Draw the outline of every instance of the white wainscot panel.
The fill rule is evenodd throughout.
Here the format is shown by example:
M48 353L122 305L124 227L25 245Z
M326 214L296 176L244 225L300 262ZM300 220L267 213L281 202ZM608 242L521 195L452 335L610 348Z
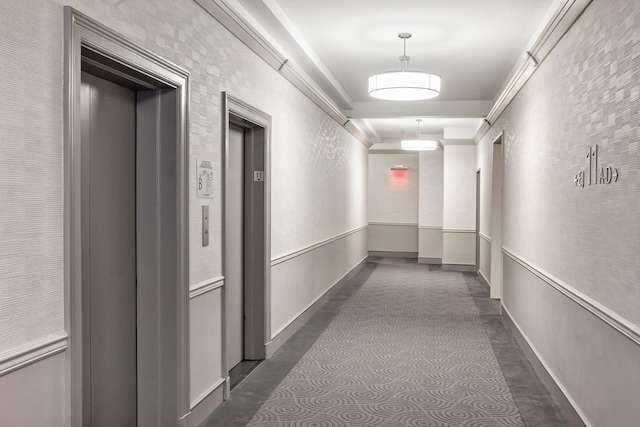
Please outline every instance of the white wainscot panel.
M604 321L597 315L574 301L508 256L503 256L504 276L504 307L547 370L587 424L594 426L637 426L640 419L640 406L637 401L640 394L640 345L624 335Z
M53 427L65 425L63 412L66 402L64 387L64 375L65 353L59 353L0 377L0 426L48 426Z
M491 241L481 235L480 240L480 273L484 278L490 286L491 280Z
M271 273L271 323L272 327L271 336L275 337L319 299L355 267L367 257L367 230L364 228L356 232L337 239L308 251L302 251L299 255L291 257L282 262L273 262Z
M222 319L221 314L222 288L217 288L199 295L190 299L190 368L191 372L190 391L190 396L192 407L198 404L219 386L223 380L222 373Z
M462 265L475 265L475 253L476 237L475 232L469 231L450 231L444 230L443 235L443 264Z
M430 228L420 227L419 230L419 250L418 252L419 262L426 263L433 263L437 264L442 262L443 252L443 232L441 227L428 227Z
M418 253L418 228L417 224L396 224L370 223L368 229L368 247L369 251L380 252L405 252Z

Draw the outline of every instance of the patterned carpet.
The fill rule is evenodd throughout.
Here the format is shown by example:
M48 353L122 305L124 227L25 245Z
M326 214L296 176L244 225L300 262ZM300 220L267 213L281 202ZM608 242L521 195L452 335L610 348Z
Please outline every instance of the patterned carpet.
M462 274L429 270L428 266L380 264L356 295L346 302L342 310L310 349L277 387L248 425L253 427L352 426L460 426L469 427L500 426L524 426L523 422L506 383Z

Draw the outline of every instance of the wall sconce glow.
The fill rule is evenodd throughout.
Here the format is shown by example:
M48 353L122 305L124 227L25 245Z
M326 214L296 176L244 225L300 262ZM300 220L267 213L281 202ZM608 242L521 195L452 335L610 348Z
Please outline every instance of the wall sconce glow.
M401 147L403 150L420 151L429 151L436 150L438 146L438 142L433 140L402 140L401 143Z
M415 119L418 125L418 129L416 133L416 139L406 140L401 140L401 147L403 150L420 151L430 151L438 149L438 142L434 140L425 140L421 139L421 133L420 126L422 119Z
M408 71L408 64L410 57L406 55L406 40L412 36L410 33L400 33L398 36L404 41L404 55L400 57L401 65L401 71L397 72L388 72L370 76L368 82L370 96L380 99L396 101L402 101L425 100L434 98L439 95L441 86L441 77L437 75L424 72L412 71Z

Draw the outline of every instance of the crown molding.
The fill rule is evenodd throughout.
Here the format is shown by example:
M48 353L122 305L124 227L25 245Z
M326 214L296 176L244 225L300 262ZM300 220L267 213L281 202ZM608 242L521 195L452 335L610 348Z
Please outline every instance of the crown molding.
M537 68L547 57L558 43L582 14L593 0L558 0L545 22L524 51L503 87L493 106L487 116L485 121L478 130L473 139L476 144L482 139L535 72Z
M347 118L336 105L319 87L313 80L296 62L293 58L288 57L263 28L253 19L233 0L193 0L202 8L268 64L277 71L286 79L359 141L369 148L372 144L364 133Z

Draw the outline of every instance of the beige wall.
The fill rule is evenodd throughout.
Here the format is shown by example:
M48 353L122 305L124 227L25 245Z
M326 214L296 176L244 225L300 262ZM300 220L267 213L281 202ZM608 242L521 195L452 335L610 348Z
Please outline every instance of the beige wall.
M482 170L481 231L491 237L491 143L503 131L503 246L512 255L504 260L504 304L548 369L590 425L632 425L640 418L639 407L626 398L640 394L637 363L640 358L640 225L638 221L640 177L638 114L640 106L640 85L637 77L640 40L636 35L640 24L640 2L628 0L594 0L542 64L478 145L478 165ZM599 165L617 167L621 176L617 183L577 188L573 178L580 169L588 169L585 157L590 146L599 145ZM536 273L529 276L524 265ZM585 330L584 324L597 325Z
M1 92L0 101L0 273L0 368L6 358L44 340L59 340L64 334L63 260L63 4L71 6L149 50L188 70L191 74L189 122L190 185L190 284L192 288L217 280L222 273L221 252L221 91L226 91L272 116L271 194L272 198L272 257L297 251L366 225L367 149L191 0L162 1L28 0L17 2L2 2L0 9ZM192 298L192 401L221 380L216 355L221 352L219 322L220 292L213 291ZM217 178L212 201L195 198L195 158L212 158ZM200 246L200 205L210 204L210 246ZM350 260L366 257L366 248L346 244ZM286 308L292 313L301 311L308 302L301 300ZM0 376L0 401L10 393ZM271 286L275 293L284 284L276 276ZM334 277L323 277L327 282L313 286L332 286ZM343 275L356 264L341 264ZM63 382L57 381L58 394L64 395ZM300 287L312 285L301 281Z

